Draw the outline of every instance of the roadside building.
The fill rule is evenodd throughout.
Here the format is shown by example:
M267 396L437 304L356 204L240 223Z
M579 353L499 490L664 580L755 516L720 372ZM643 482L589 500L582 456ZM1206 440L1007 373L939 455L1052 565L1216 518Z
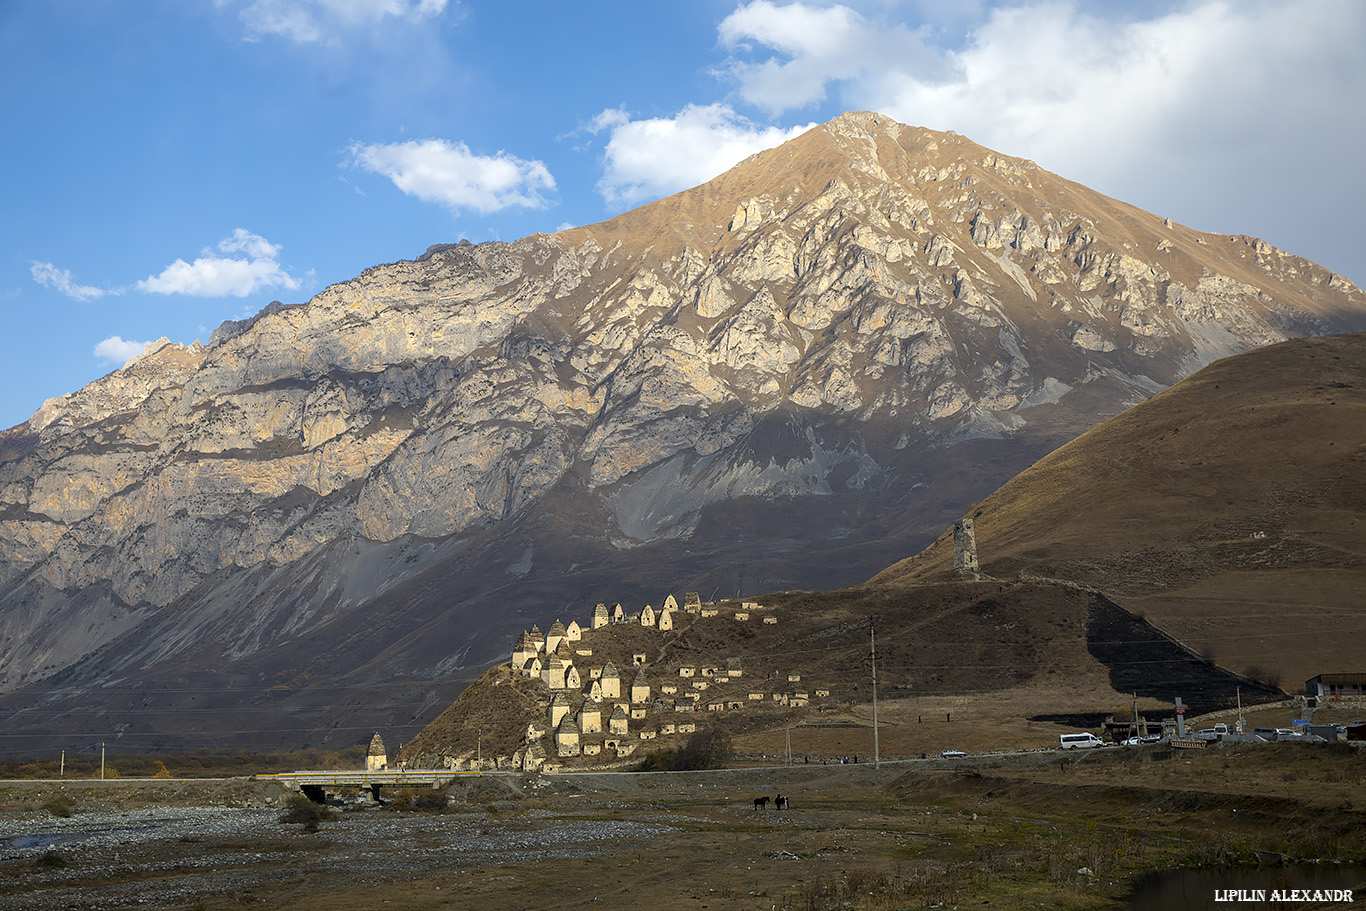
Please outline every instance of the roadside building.
M1346 699L1359 699L1366 695L1366 673L1329 673L1318 675L1308 680L1305 685L1305 690L1308 695L1332 701L1338 701Z

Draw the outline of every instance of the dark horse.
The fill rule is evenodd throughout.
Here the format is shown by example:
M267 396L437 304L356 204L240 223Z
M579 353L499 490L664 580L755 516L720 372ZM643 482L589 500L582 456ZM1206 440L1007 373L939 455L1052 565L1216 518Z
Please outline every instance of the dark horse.
M788 798L778 794L775 800L775 809L780 810L788 809Z
M767 796L764 796L754 799L754 808L756 811L765 808L770 802L771 798Z

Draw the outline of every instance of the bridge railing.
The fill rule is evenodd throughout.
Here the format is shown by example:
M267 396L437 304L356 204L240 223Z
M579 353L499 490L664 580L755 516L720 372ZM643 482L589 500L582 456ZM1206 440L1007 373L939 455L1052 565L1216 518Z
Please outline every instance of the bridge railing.
M332 770L306 770L278 773L262 773L252 776L253 780L278 782L295 786L310 785L348 785L371 786L376 785L437 787L461 777L480 776L483 772L444 769L434 770L417 769L388 771Z

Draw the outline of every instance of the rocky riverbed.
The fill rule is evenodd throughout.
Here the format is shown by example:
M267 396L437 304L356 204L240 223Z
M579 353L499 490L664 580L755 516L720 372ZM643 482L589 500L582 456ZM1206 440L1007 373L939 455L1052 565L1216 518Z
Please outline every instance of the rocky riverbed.
M125 809L104 800L77 801L68 819L42 808L0 814L0 906L14 911L68 909L201 908L230 897L243 906L263 900L263 892L323 883L329 888L450 875L495 864L533 864L552 859L590 858L630 848L672 829L658 822L617 819L566 819L547 810L530 809L500 819L505 809L496 802L443 814L396 812L352 801L345 810L336 810L317 830L281 823L283 796L262 790L250 806L159 806ZM53 794L70 801L80 788L33 793L32 800ZM220 789L206 784L205 797L212 800Z

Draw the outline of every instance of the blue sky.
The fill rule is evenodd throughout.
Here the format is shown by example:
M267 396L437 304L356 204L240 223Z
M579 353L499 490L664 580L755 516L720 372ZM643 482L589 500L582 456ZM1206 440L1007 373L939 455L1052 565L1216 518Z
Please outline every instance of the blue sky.
M717 0L579 4L462 0L0 0L4 192L0 199L0 428L22 422L48 397L75 390L161 336L187 343L276 299L296 303L375 264L415 257L433 243L503 239L593 222L712 177L740 159L850 109L874 109L907 123L956 132L1196 228L1254 235L1366 283L1366 168L1366 5L1352 0L1112 3L849 0L845 3Z

